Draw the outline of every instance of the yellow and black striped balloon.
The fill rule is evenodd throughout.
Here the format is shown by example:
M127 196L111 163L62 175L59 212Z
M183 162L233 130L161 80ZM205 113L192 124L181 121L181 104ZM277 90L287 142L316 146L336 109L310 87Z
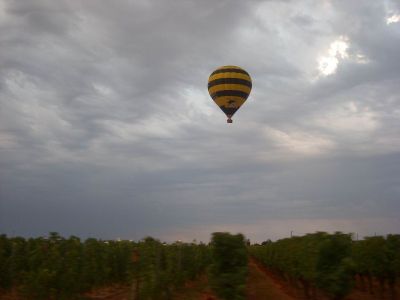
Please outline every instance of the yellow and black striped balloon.
M222 66L215 70L210 76L208 82L208 90L211 97L215 102L228 117L227 123L232 123L231 118L246 100L250 93L252 86L251 76L242 68L235 66Z

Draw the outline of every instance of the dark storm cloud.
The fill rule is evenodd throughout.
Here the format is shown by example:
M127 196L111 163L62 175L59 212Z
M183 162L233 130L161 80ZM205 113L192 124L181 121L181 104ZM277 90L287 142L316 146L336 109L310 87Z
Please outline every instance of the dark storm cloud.
M289 230L278 229L284 219L288 227L297 225L305 230L336 229L367 232L380 219L382 231L394 231L398 223L398 186L400 175L394 166L398 164L400 140L399 57L400 38L399 23L387 24L387 18L400 12L396 1L301 1L173 1L136 0L115 3L79 1L1 1L0 8L0 223L2 232L27 235L44 234L52 229L66 234L137 238L152 234L167 238L191 237L208 238L204 234L213 230L243 230L257 238L264 238L259 228L266 221L274 230L267 232L275 237ZM248 70L253 79L253 91L248 101L237 114L233 126L226 126L223 115L209 98L206 90L207 78L214 68L226 64L237 64ZM331 75L323 74L317 63L322 56L337 64ZM330 51L338 41L347 47L344 54ZM308 227L300 220L315 220L316 227ZM361 220L356 224L350 223L353 218Z

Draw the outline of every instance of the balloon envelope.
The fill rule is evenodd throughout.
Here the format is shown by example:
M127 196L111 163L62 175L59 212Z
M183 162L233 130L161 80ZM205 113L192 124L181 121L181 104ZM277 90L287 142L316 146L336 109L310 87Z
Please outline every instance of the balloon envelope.
M232 123L231 118L246 100L250 93L252 86L251 76L243 69L237 66L223 66L218 68L213 72L211 74L208 81L208 90L211 97L214 101L227 116L228 118L227 122Z

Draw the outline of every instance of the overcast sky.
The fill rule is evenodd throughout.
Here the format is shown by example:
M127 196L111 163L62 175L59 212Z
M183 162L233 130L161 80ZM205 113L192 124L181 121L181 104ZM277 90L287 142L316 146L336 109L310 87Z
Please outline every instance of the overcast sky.
M213 231L241 232L255 242L318 231L358 232L359 236L400 232L400 2L396 0L336 1L149 0L107 1L0 0L0 232L10 235L37 236L56 231L65 236L76 235L83 237L138 239L150 235L165 241L184 240L208 240ZM226 124L226 117L208 95L207 80L212 71L221 65L237 65L248 71L253 81L253 90L247 101L235 115L233 124Z

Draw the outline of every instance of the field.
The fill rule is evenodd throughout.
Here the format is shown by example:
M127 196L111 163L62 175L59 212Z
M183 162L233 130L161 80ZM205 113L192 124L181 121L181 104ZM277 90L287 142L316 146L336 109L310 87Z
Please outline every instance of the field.
M48 238L31 239L0 237L0 300L41 299L45 300L80 299L128 300L135 299L219 300L228 299L274 299L278 300L295 299L317 299L370 300L374 299L387 300L399 299L400 292L399 273L400 236L370 237L360 241L353 241L350 235L339 233L317 233L275 241L267 241L260 245L249 245L242 234L214 233L210 244L181 243L166 244L150 237L138 242L122 241L105 241L93 239L82 241L75 237L66 239L53 232Z

